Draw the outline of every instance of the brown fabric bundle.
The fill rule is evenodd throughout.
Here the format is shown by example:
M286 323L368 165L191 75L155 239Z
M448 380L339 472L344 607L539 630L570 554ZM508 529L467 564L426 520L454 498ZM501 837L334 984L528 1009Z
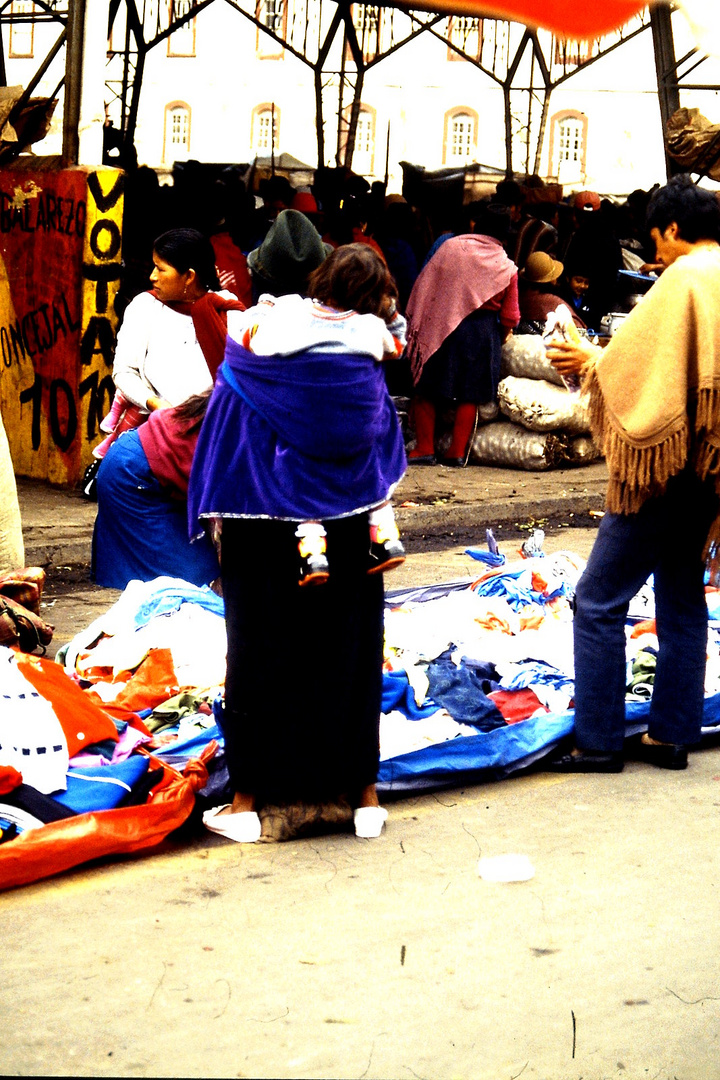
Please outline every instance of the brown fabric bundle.
M40 647L43 652L52 639L54 628L40 617L40 602L45 580L45 571L38 567L27 567L20 570L0 575L0 644L8 646L16 646L25 652L32 652Z
M720 248L713 246L692 252L673 263L624 322L586 378L585 387L590 393L590 426L606 457L610 477L607 498L608 510L618 513L635 513L649 497L663 493L668 480L691 462L701 479L712 477L720 486Z

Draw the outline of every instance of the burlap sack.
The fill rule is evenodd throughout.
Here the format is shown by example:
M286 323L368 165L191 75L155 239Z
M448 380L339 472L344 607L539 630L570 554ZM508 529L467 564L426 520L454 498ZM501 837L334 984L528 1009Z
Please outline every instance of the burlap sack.
M542 336L538 334L512 334L502 346L501 377L509 376L544 380L558 386L564 386L562 378L547 358Z
M520 424L529 430L537 432L566 432L572 434L588 433L590 429L587 400L584 396L543 380L508 376L500 382L498 389L498 400L500 411L512 421Z
M471 463L479 465L490 465L523 469L529 471L545 471L560 464L565 460L568 441L567 437L550 433L542 434L529 431L522 426L504 421L499 421L480 428L473 440L469 459Z
M720 125L713 124L701 114L698 108L680 108L668 120L666 130L666 146L670 157L689 171L703 171L713 180L720 180ZM713 141L715 145L711 148Z

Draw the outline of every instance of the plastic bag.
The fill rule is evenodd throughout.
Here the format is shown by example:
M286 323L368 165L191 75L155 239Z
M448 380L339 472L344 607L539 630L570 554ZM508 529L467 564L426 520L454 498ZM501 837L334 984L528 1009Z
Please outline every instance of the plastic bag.
M196 792L204 786L208 777L206 763L217 751L217 743L211 742L200 756L187 764L182 776L166 763L150 756L150 768L164 770L163 780L152 790L147 803L76 815L29 830L0 846L0 889L26 884L61 872L90 860L104 856L130 853L158 844L188 818L194 806Z

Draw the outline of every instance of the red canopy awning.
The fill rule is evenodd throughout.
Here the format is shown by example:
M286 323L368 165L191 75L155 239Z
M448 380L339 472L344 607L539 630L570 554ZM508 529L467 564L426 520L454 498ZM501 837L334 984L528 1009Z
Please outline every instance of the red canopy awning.
M648 6L647 0L484 0L420 0L394 0L399 6L414 9L420 8L450 14L462 14L480 17L493 16L551 30L561 36L580 39L592 39L619 27Z

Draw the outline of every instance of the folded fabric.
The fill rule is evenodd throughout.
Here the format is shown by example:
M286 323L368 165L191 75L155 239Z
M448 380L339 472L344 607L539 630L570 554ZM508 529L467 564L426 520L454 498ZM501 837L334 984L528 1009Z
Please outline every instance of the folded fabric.
M493 568L496 568L505 564L505 556L499 553L495 553L484 549L476 548L467 548L464 552L475 560L483 562Z
M86 746L109 740L114 743L118 740L117 728L111 718L89 698L58 664L48 659L20 654L17 657L17 668L24 677L44 699L50 702L65 735L69 755L73 756Z
M67 790L53 793L53 799L79 814L94 811L114 808L121 804L131 792L134 786L148 772L149 760L146 756L137 755L117 764L93 768L69 770L67 777Z
M179 768L190 758L198 757L205 746L214 740L224 747L224 736L221 728L218 724L214 724L202 730L193 733L183 740L179 739L172 741L165 745L153 750L153 755L162 760Z
M469 724L483 731L489 731L505 725L505 720L497 707L482 690L482 680L478 678L476 670L461 664L458 668L451 660L440 658L429 665L427 671L430 695L434 701L445 709L457 722Z
M495 704L508 724L518 723L534 715L540 711L549 712L532 689L526 688L518 690L502 690L492 691L488 696Z
M138 746L152 742L152 737L128 725L118 721L118 725L124 729L120 734L118 742L114 744L110 742L94 745L70 759L70 768L84 768L115 764L128 758Z
M146 595L140 598L134 616L135 627L143 626L156 616L169 614L178 610L185 603L194 604L216 615L224 617L224 600L208 586L199 587L175 578L159 577L148 583Z
M60 820L74 815L75 811L64 805L55 798L44 794L26 784L22 783L13 790L2 796L3 808L11 807L29 814L43 823L47 823Z
M399 710L411 719L417 719L429 716L436 712L438 707L433 701L427 702L421 706L417 705L414 692L406 672L402 671L383 672L382 700L381 707L382 713L388 713L393 710Z

